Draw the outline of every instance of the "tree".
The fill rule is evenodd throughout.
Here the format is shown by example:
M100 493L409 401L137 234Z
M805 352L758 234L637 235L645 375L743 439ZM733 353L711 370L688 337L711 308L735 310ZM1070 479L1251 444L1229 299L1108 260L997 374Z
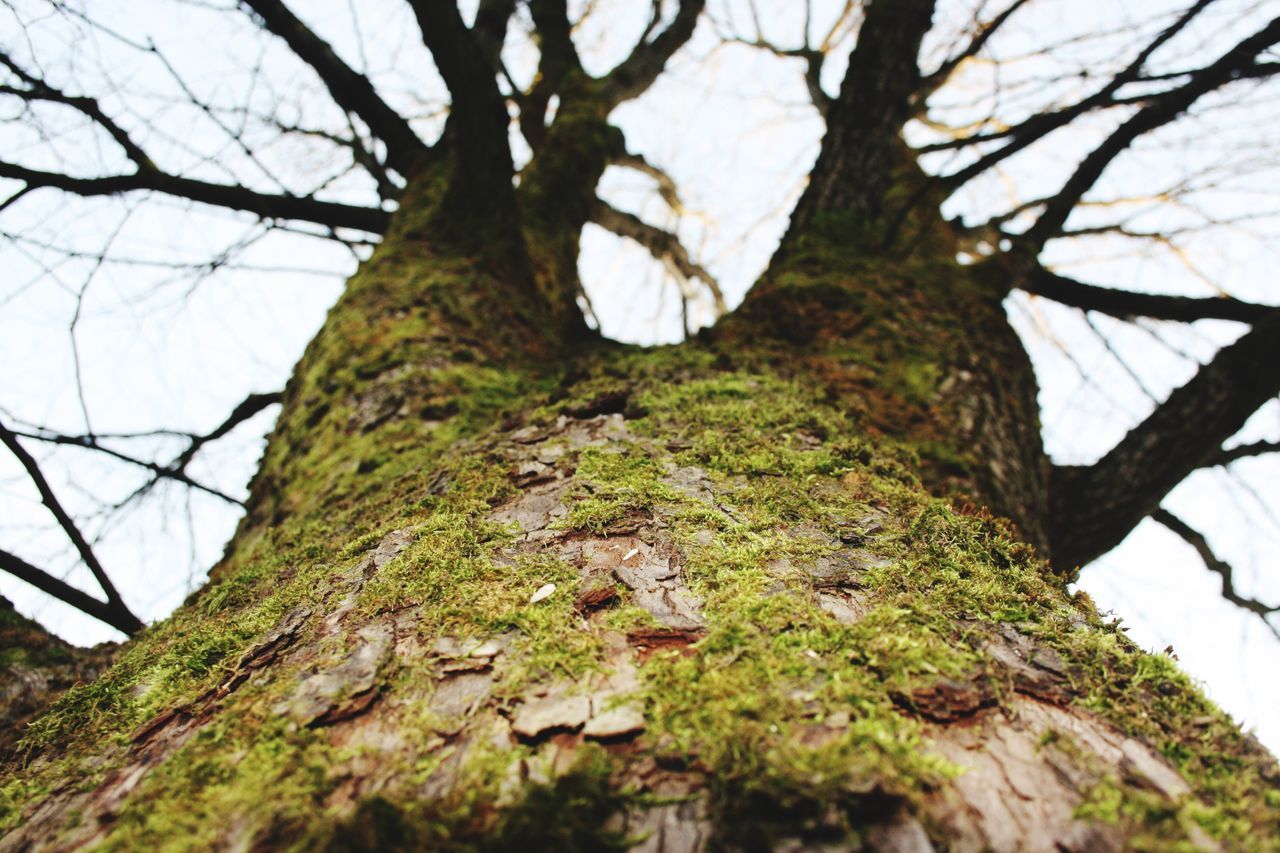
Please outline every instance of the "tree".
M1192 470L1270 447L1222 448L1279 389L1280 311L1251 301L1133 293L1066 278L1043 262L1048 244L1081 228L1073 216L1134 141L1180 120L1204 100L1270 79L1280 20L1262 20L1199 64L1157 62L1215 3L1203 0L1167 16L1104 83L1079 100L999 126L985 121L913 150L903 136L952 81L1028 4L979 9L967 34L936 67L919 60L936 13L931 0L878 0L839 14L832 32L858 25L838 95L821 86L828 43L791 49L754 34L760 48L802 58L827 133L771 264L738 308L682 345L644 350L607 341L587 323L577 265L581 232L593 221L645 246L684 279L715 283L675 236L596 197L605 168L621 162L656 177L668 200L679 198L661 170L633 152L609 116L652 86L704 16L703 2L656 3L637 45L605 74L585 67L564 0L481 0L473 15L434 0L404 3L450 99L435 143L281 0L245 0L240 11L308 66L346 122L346 133L273 114L278 132L319 136L346 149L378 201L360 204L325 190L191 176L159 160L104 102L43 75L38 58L7 49L5 94L38 119L45 104L72 111L113 144L120 169L92 175L30 156L0 163L0 175L19 186L5 208L46 193L93 198L146 192L254 214L270 227L308 228L369 251L290 379L237 533L207 583L173 616L136 634L103 674L64 693L27 725L3 789L8 848L86 843L371 848L467 845L565 849L859 846L928 849L930 842L1000 849L1247 845L1276 836L1276 762L1199 694L1167 655L1144 654L1066 585L1074 572L1152 514L1209 554L1207 542L1159 503ZM1094 465L1054 467L1042 451L1033 368L1001 305L1014 288L1117 317L1238 320L1249 327ZM1102 112L1117 118L1052 191L976 223L942 218L948 195L1064 126ZM18 660L30 683L81 679L96 666L8 614L28 650ZM81 603L128 632L138 625L47 481L40 490L107 596ZM218 430L191 436L171 463L134 459L154 476L196 484L186 467L202 446L277 399L251 396ZM102 438L5 427L0 435L38 483L42 478L23 442L43 439L113 448ZM239 120L191 92L189 103L222 124L243 158L272 174ZM503 60L513 20L537 42L536 73L525 83ZM89 598L7 551L2 567L58 596ZM970 153L958 170L927 174L916 156L954 149ZM49 12L100 27L77 8L55 2ZM511 114L526 151L517 170ZM132 46L165 62L153 43Z

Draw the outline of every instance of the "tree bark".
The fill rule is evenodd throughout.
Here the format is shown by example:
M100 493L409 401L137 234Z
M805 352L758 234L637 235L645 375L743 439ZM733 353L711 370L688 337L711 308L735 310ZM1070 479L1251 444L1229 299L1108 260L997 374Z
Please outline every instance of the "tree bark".
M576 90L515 191L502 156L465 146L471 127L506 126L492 98L453 119L445 153L419 161L382 243L353 279L291 379L239 529L206 586L173 615L129 642L103 676L70 689L27 725L8 755L0 798L1 850L107 848L698 850L702 849L1077 850L1252 847L1280 836L1280 774L1273 759L1200 694L1168 656L1141 653L1047 562L1052 522L1031 367L999 304L1011 284L997 264L960 267L954 239L895 132L917 77L882 77L875 92L846 87L861 121L832 136L781 253L737 313L685 346L640 350L593 338L573 316L575 246L601 170L624 150L607 124L610 88ZM918 44L930 5L911 2L867 17ZM483 53L459 47L445 78L459 92L480 85ZM869 126L882 138L860 152L846 151ZM862 193L848 183L875 169Z

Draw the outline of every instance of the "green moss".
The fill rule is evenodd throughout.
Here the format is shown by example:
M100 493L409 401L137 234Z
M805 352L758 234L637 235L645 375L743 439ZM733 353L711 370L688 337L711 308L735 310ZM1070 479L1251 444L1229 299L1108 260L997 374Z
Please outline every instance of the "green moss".
M574 609L580 571L556 557L519 550L512 531L489 520L494 507L515 494L508 463L491 448L507 430L500 411L520 407L530 425L545 424L607 390L626 392L628 439L566 451L562 466L576 468L562 531L568 536L609 535L621 522L659 526L683 551L683 579L700 599L707 627L688 648L654 652L640 667L646 733L616 756L594 749L568 774L545 772L545 784L511 788L512 767L549 767L549 748L539 744L446 743L428 700L436 675L429 661L407 659L387 666L378 688L396 701L404 742L386 757L399 781L352 812L324 806L356 752L329 741L323 730L292 727L272 714L306 667L344 650L327 646L269 680L246 682L193 738L151 772L121 812L107 846L150 847L177 838L208 846L234 821L245 837L304 837L333 849L505 846L527 838L560 849L602 849L625 840L601 828L618 810L645 804L622 780L626 766L644 758L707 773L712 813L726 843L781 839L803 824L815 833L851 834L869 811L924 801L960 770L929 751L925 725L902 699L942 678L971 681L1007 698L983 645L1007 626L1060 653L1079 703L1169 756L1200 796L1170 806L1123 779L1102 779L1079 814L1130 828L1135 838L1185 839L1189 820L1231 845L1277 830L1272 786L1240 733L1163 657L1142 654L1070 597L1002 523L929 496L912 474L914 450L871 438L858 413L825 403L824 389L745 357L727 363L714 348L598 355L580 377L555 389L543 378L511 398L517 380L479 372L470 381L492 388L492 397L432 425L393 419L364 433L345 433L335 422L309 451L316 478L275 526L249 531L204 593L130 645L107 677L71 692L29 731L27 747L43 764L0 789L0 820L12 827L26 807L107 744L118 744L155 712L192 702L226 680L241 655L297 606L314 611L296 641L305 644L373 547L391 530L408 529L413 541L362 587L353 619L373 619L412 608L423 647L440 637L512 637L511 649L494 664L493 707L508 711L536 685L605 669L608 634L654 627L651 614L626 602L587 621ZM466 750L456 784L442 798L420 803L413 794L462 748ZM832 583L858 601L862 618L844 625L820 606ZM815 567L852 552L846 573L832 581ZM263 789L272 791L275 823L266 822L258 806ZM548 582L557 592L534 606L529 596ZM712 489L678 488L680 470ZM361 474L359 459L380 460Z
M662 472L653 458L630 445L603 447L585 447L579 455L576 481L583 491L574 496L563 524L565 529L604 532L617 522L637 514L649 514L656 505L676 501L679 495L662 480Z

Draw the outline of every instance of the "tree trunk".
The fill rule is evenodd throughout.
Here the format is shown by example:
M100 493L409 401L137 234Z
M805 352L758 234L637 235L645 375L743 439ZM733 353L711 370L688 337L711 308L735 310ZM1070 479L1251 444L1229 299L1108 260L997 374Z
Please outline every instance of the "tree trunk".
M241 527L207 585L174 615L127 645L106 675L70 691L27 728L3 784L4 850L69 848L102 841L111 847L644 849L1100 849L1268 845L1278 832L1276 763L1197 692L1168 656L1143 654L1043 562L1048 505L1030 365L1003 317L995 271L960 268L941 221L921 213L898 223L891 251L884 230L813 212L738 313L687 346L643 350L596 341L557 342L562 316L533 299L564 248L503 237L435 228L450 212L418 175L382 245L357 275L296 370Z

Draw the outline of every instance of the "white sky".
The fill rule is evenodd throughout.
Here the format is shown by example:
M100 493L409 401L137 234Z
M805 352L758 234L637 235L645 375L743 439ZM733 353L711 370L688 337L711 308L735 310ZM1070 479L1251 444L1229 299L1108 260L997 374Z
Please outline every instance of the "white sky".
M199 282L156 263L205 261L254 232L253 220L158 200L72 202L41 192L0 214L0 231L22 239L0 241L0 413L70 432L85 430L85 411L97 432L212 428L247 392L278 389L355 264L347 250L311 238L269 234L238 255L238 264ZM771 254L817 149L822 129L802 84L799 64L741 46L721 46L706 21L651 92L614 114L631 145L677 178L686 210L678 216L665 208L644 176L612 168L601 185L602 196L680 234L736 304ZM1280 645L1257 619L1220 600L1215 579L1180 539L1147 521L1118 549L1086 570L1082 583L1102 607L1123 616L1135 640L1156 650L1170 644L1211 695L1274 748L1280 748ZM1019 296L1009 309L1039 368L1046 442L1058 462L1087 462L1100 455L1178 384L1203 360L1242 329L1229 323L1128 327L1097 317L1092 330L1077 311ZM160 619L199 583L233 528L237 513L215 498L168 488L122 511L102 511L142 482L138 473L71 448L55 453L28 441L63 498L98 539L98 554L137 613ZM1109 171L1095 198L1144 195L1198 175L1171 203L1099 207L1085 217L1133 214L1133 228L1183 228L1199 224L1198 211L1222 219L1275 210L1280 161L1268 138L1278 136L1280 104L1230 97L1141 144ZM313 80L241 17L165 0L95 7L125 37L149 35L169 53L188 86L213 103L281 107L288 118L322 125L335 119ZM257 167L216 132L208 117L175 103L173 79L107 35L71 39L56 18L26 31L50 79L73 79L86 88L108 73L131 97L90 89L134 128L149 120L166 129L147 141L167 165L225 181L210 158L227 162L239 178L269 188ZM1278 302L1276 218L1263 216L1233 228L1190 231L1173 246L1142 249L1109 238L1053 244L1047 257L1080 278L1127 287L1208 295L1215 286L1242 298ZM1057 61L1029 58L1001 67L999 108L1008 118L1097 85L1090 77L1047 86L1039 80L1085 69L1104 75L1169 3L1043 0L1015 18L994 46L1005 57L1030 56L1047 40L1067 42L1082 29L1114 32L1105 39L1071 42ZM1164 504L1199 529L1237 570L1237 589L1265 600L1280 601L1277 459L1256 460L1191 477ZM441 91L399 0L361 1L356 18L346 0L308 0L305 13L350 62L367 70L393 105L415 115L425 136L435 127ZM674 286L645 252L590 226L583 239L582 275L607 333L648 343L679 338L679 306ZM952 201L946 213L974 217L1051 188L1115 120L1107 117L1030 152ZM0 459L0 545L82 584L86 581L12 459ZM71 165L79 174L120 165L109 143L92 143L59 113L43 138L0 123L0 145L30 166ZM231 493L242 495L273 413L266 413L202 454L191 473ZM602 72L638 34L645 5L612 0L576 34L590 68ZM342 164L322 147L300 140L270 143L271 131L249 127L245 139L262 142L259 159L296 189ZM1193 63L1258 22L1263 3L1227 0L1169 55ZM0 574L0 592L62 635L84 644L114 637L114 632ZM975 64L949 101L953 121L991 106L993 67ZM792 47L801 36L798 3L760 3L765 34ZM753 38L751 17L740 0L721 0L710 7L722 30ZM99 253L105 245L146 265L62 260L40 242ZM1243 439L1280 438L1280 406L1273 401L1250 422ZM0 42L18 56L28 49L10 11L1 9ZM332 197L368 202L368 183L342 178ZM506 57L517 80L534 54L514 38ZM939 15L939 30L954 32L968 3L953 3ZM824 80L835 90L848 44L831 57ZM31 0L14 5L28 23L46 6ZM140 453L182 447L159 439L135 445ZM817 3L815 34L839 4ZM244 71L261 61L265 74L255 82Z

